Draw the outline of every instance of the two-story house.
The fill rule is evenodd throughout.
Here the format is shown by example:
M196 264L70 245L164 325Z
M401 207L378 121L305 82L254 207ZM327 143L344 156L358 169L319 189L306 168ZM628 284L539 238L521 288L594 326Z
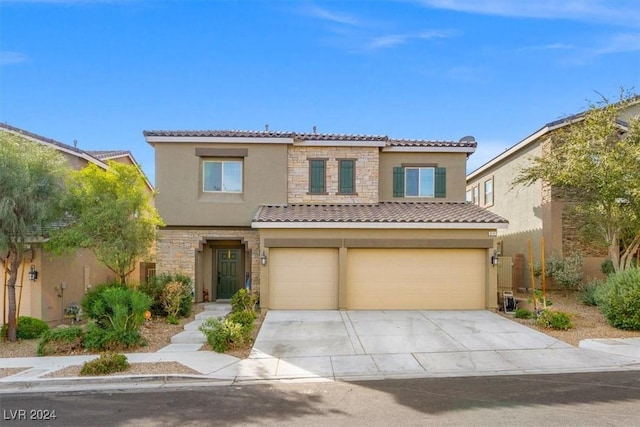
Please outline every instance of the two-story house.
M496 272L492 264L497 229L507 226L506 220L464 200L466 158L475 151L476 141L470 136L457 141L394 140L386 136L373 136L257 131L210 131L144 131L145 140L155 148L157 198L155 204L166 225L161 231L157 247L157 272L181 272L195 279L197 301L226 299L245 285L259 294L262 309L480 309L496 307Z
M498 248L501 255L508 256L522 254L525 267L529 262L529 241L531 245L534 262L539 262L541 258L541 244L544 240L544 252L546 257L552 254L564 257L576 253L583 257L583 273L586 278L601 276L601 264L607 255L606 248L599 248L584 244L580 236L580 222L567 206L567 202L559 190L540 180L529 186L519 185L513 187L513 182L523 169L531 165L533 158L540 157L553 148L553 137L571 126L581 126L585 113L581 113L548 123L536 131L475 170L467 176L467 200L509 220L509 228L499 230ZM640 116L640 98L636 98L622 113L618 122L621 132L625 132L630 118ZM514 287L532 287L529 274L521 274L524 270L519 269L514 276Z
M53 255L44 249L43 244L47 240L47 235L33 235L30 249L26 254L24 263L19 271L16 289L20 316L29 316L41 319L53 325L61 323L65 320L65 309L73 303L80 304L87 290L98 284L115 280L115 274L97 260L90 250L81 249L71 254L60 256ZM0 122L0 132L16 135L22 139L27 151L29 143L42 144L58 151L65 159L70 169L78 170L90 164L94 164L107 171L109 160L126 164L139 166L130 151L124 150L100 151L88 151ZM146 279L148 270L154 267L152 260L141 260L137 268L128 277L133 281L142 281ZM7 302L5 298L0 309L0 315L5 322ZM0 275L5 276L4 260L0 253ZM145 180L149 193L153 192L154 188L145 176ZM28 273L32 271L36 273L31 275L32 279Z

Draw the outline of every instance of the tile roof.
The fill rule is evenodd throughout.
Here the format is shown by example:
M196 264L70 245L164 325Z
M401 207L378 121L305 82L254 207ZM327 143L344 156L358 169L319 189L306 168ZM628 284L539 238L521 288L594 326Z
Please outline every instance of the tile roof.
M90 150L85 151L95 157L101 160L104 160L122 156L131 155L131 152L126 150L118 150L104 151Z
M52 144L65 149L71 151L75 152L79 154L87 153L87 152L78 148L55 140L15 127L5 123L0 123L0 128L18 134L34 139L44 142Z
M252 222L292 223L315 222L375 223L445 223L449 224L462 223L482 223L507 224L507 220L480 207L466 202L381 202L376 204L310 204L262 205L254 217Z
M231 138L286 138L319 141L384 141L388 147L476 147L477 143L473 137L467 137L463 138L459 141L439 141L408 139L391 139L385 135L364 135L342 134L305 133L287 132L259 131L224 130L150 130L142 132L145 137L183 137L190 138L208 137Z

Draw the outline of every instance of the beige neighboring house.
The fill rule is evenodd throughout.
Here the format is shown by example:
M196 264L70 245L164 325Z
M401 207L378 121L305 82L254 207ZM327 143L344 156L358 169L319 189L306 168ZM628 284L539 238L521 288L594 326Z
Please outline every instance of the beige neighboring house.
M500 255L511 257L517 254L524 255L524 269L515 270L513 287L531 287L530 276L527 271L529 262L528 245L531 240L534 263L541 260L541 244L543 237L545 257L555 254L562 257L577 253L583 257L583 271L585 278L601 277L601 265L607 255L606 249L593 248L581 243L579 236L580 225L557 189L539 180L530 186L512 186L513 181L522 169L530 165L533 158L541 156L551 148L551 137L557 132L569 126L580 126L584 116L582 113L549 123L472 172L467 177L466 200L505 218L509 221L509 227L498 231L498 248ZM618 121L621 131L625 131L629 118L640 115L640 97L626 109Z
M282 132L209 130L205 131L144 131L145 140L155 148L157 197L156 206L166 225L161 231L157 247L157 272L181 272L195 279L197 301L229 299L239 288L248 287L260 295L261 309L496 309L496 269L492 266L497 230L507 226L507 221L483 208L464 202L466 158L475 151L476 142L471 136L455 141L397 140L382 136Z
M72 302L79 304L89 287L117 278L113 272L99 263L91 251L82 249L70 255L56 256L43 250L42 245L46 237L38 236L33 239L30 250L25 257L24 272L20 268L16 285L16 296L19 307L19 315L35 317L55 325L65 321L64 311ZM27 140L51 147L59 151L67 161L70 168L78 170L92 163L106 170L108 167L106 161L111 160L138 166L130 151L86 151L0 122L0 132L8 132L18 135ZM143 281L155 264L142 261L129 276L132 281ZM6 323L5 312L7 308L6 292L3 297L3 303L0 307L0 315ZM33 268L38 273L35 281L29 279L29 271ZM146 182L150 192L155 191L145 175ZM3 270L1 280L5 285L7 279Z

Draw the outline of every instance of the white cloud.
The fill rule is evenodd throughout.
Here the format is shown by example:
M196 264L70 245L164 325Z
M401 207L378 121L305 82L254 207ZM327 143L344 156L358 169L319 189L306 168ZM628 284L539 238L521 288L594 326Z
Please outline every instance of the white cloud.
M301 9L301 13L323 20L328 21L332 23L356 27L359 27L365 25L362 21L355 17L350 15L341 13L333 12L327 9L314 5L307 5Z
M595 22L607 22L630 26L640 26L640 11L637 0L518 0L415 0L420 4L433 8L451 10L468 13L513 17L520 17L550 19L560 19Z
M374 37L371 40L368 46L371 49L389 48L404 44L412 40L424 40L453 37L457 35L457 32L449 30L428 30L418 33L398 34Z
M640 33L631 34L627 33L628 34L616 34L612 36L599 46L594 49L592 53L595 55L600 55L618 53L640 51Z
M29 59L27 55L22 53L9 51L0 51L0 66L16 64L25 62Z
M559 43L552 43L550 44L524 47L519 49L521 51L537 51L558 50L570 50L575 49L574 45Z

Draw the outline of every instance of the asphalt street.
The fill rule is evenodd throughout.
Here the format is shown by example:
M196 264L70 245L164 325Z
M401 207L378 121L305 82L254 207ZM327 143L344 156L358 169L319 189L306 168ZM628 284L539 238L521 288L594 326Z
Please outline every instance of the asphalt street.
M222 425L332 426L467 425L518 425L527 426L556 425L568 426L611 425L637 425L640 421L640 371L594 373L454 378L438 378L352 382L274 383L259 385L196 387L131 392L124 390L113 392L1 395L0 400L0 426L199 426Z

